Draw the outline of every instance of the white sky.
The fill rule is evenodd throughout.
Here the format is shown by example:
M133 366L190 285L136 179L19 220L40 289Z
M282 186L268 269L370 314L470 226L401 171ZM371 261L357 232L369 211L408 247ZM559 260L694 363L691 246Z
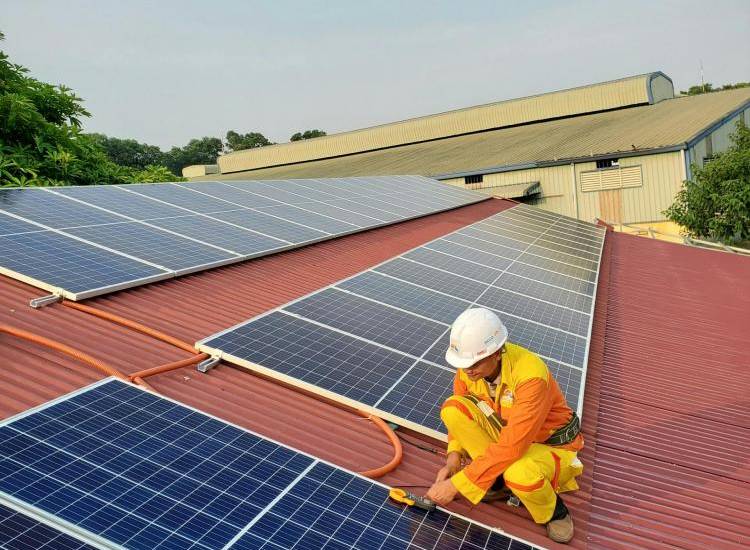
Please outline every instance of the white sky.
M552 1L500 1L430 2L413 0L272 2L171 0L83 1L0 0L0 29L7 35L0 48L41 80L68 85L82 97L93 116L84 123L87 130L168 147L205 135L223 137L229 128L241 132L258 131L281 143L296 131L319 127L331 133L499 100L660 70L672 77L677 91L700 82L700 61L707 81L716 84L750 80L750 0Z

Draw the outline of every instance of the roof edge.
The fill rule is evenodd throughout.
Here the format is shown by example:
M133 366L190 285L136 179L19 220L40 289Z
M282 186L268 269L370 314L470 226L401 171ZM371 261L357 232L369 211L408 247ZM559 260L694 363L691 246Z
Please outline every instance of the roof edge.
M634 151L614 151L601 154L582 157L574 157L559 159L551 161L541 161L530 163L497 166L469 171L432 175L428 176L440 181L474 175L486 175L494 173L502 173L527 169L553 167L554 166L562 166L573 163L588 162L610 158L614 156L622 158L679 151L687 148L687 143L683 143L656 148L642 149Z

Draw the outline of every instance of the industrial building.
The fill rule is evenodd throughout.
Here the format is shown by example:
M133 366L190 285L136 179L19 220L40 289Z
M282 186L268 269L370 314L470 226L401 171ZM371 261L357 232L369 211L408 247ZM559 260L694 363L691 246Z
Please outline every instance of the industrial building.
M675 97L672 80L660 71L597 84L456 110L307 140L229 153L218 159L219 174L200 166L186 167L184 174L190 178L219 180L308 178L365 175L408 174L426 175L457 186L483 190L496 197L517 198L557 213L591 221L596 218L616 223L639 223L664 221L664 213L690 172L692 164L700 166L715 154L726 149L737 121L750 122L750 89L740 89L687 97Z

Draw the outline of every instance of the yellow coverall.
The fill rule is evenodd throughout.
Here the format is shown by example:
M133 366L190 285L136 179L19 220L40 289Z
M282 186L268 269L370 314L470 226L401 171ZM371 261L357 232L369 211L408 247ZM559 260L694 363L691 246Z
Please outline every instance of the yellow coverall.
M474 504L479 502L498 476L503 474L506 486L522 501L536 523L547 523L555 510L556 493L579 489L575 477L581 474L583 466L577 457L577 451L583 447L583 438L581 434L568 444L553 447L544 443L550 436L569 421L573 413L545 364L537 355L522 347L507 342L502 358L500 382L497 386L494 401L491 397L489 384L483 379L472 382L460 368L454 381L454 395L446 400L441 411L441 417L447 428L449 437L448 452L457 451L472 458L471 463L450 479L459 492ZM502 421L500 430L479 407L493 410ZM479 406L467 398L468 393L482 400Z

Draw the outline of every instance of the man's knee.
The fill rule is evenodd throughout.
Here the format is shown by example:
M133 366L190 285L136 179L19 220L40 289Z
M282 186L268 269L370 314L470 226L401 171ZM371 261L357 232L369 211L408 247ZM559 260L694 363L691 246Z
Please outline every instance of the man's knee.
M448 398L441 407L440 415L443 422L445 424L449 431L451 431L451 427L462 422L473 421L473 417L467 405L460 396L455 396L455 395Z
M514 491L531 492L540 489L544 484L545 478L538 464L531 457L525 456L518 459L506 469L503 475L507 486Z

